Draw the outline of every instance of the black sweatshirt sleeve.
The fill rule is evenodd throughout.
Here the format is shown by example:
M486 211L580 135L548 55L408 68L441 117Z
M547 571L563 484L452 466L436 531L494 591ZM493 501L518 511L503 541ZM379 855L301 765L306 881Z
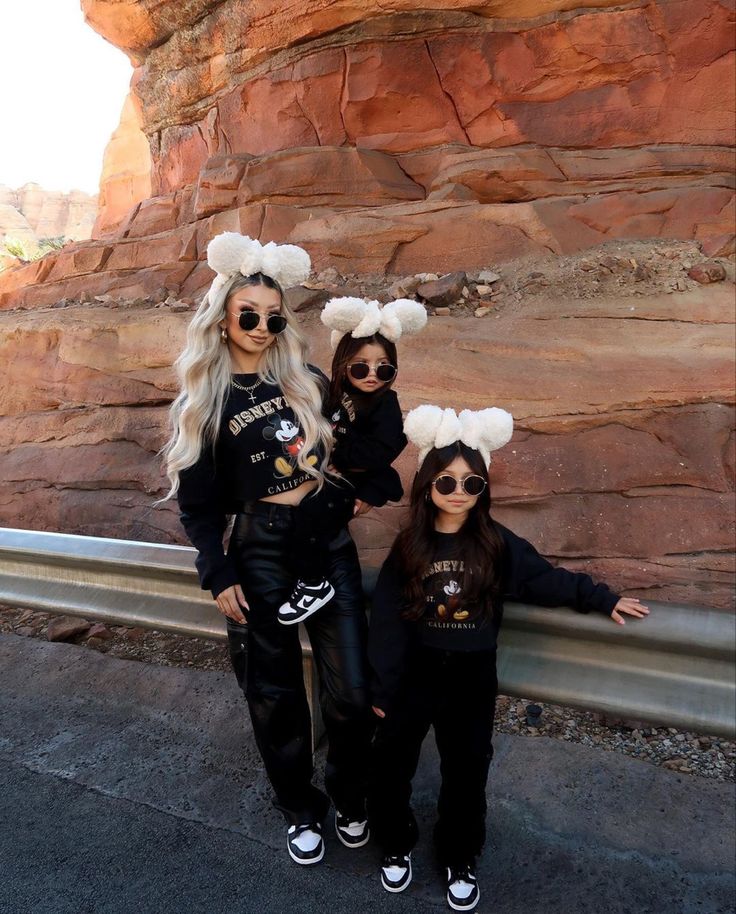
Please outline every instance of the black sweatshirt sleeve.
M407 440L404 434L401 410L395 392L389 391L381 396L376 407L366 418L359 431L351 423L346 423L346 430L338 436L336 449L334 455L335 464L340 471L347 472L358 470L374 472L390 466L406 446Z
M397 693L406 664L410 645L412 624L400 617L405 603L402 595L401 575L390 556L381 569L372 599L368 643L368 656L372 671L372 703L381 710L388 711Z
M223 506L223 500L216 474L215 462L212 447L205 447L196 464L182 471L177 496L180 509L180 518L189 539L198 552L195 563L199 576L202 589L211 591L214 597L227 588L239 582L236 570L224 552L223 537L227 522L227 514Z
M595 584L588 574L571 572L561 567L555 567L542 557L531 544L501 525L495 524L505 543L504 574L504 595L506 599L545 606L569 606L580 612L598 611L610 616L620 597L602 583Z
M321 393L320 411L327 419L327 402L329 391L329 380L325 374L316 365L308 364L307 367L314 376Z

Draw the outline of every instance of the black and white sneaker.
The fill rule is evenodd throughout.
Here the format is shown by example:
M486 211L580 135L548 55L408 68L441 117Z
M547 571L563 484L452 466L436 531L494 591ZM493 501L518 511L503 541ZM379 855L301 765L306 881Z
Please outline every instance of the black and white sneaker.
M360 819L356 817L344 816L336 810L335 817L335 827L336 833L342 844L349 848L358 848L363 846L370 840L370 831L368 825L367 819Z
M472 911L479 902L480 893L472 863L464 866L447 868L447 900L450 908L456 911Z
M287 625L295 624L307 618L321 608L333 598L335 592L333 586L325 579L311 586L298 579L290 598L278 609L278 622Z
M315 864L322 860L324 853L324 845L321 833L321 826L318 822L299 825L291 825L287 831L287 848L290 856L297 863L303 865Z
M398 856L391 856L389 855L384 857L381 865L381 882L385 890L392 893L398 893L404 891L410 883L412 879L412 874L411 859L410 855Z

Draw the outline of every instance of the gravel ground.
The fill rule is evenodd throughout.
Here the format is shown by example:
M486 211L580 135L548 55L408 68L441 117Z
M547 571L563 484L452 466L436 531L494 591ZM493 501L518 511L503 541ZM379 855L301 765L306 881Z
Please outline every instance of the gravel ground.
M541 711L538 720L529 719L527 709L532 700L499 696L495 727L499 732L551 737L624 754L652 764L687 774L727 781L736 781L736 742L717 737L603 717L599 714L541 702L536 704ZM0 607L0 631L30 637L68 641L121 658L156 664L214 671L230 671L230 664L224 643L207 641L163 632L86 622L72 617L61 617L30 610Z

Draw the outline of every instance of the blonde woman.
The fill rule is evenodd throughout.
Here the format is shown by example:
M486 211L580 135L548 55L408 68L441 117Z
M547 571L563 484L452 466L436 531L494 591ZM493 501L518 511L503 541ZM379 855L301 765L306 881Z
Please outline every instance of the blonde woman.
M310 272L309 255L292 245L265 244L235 233L224 233L210 242L207 261L217 275L189 327L186 347L177 363L182 390L172 406L173 433L165 452L171 495L178 498L183 526L198 552L196 563L203 589L210 589L220 612L226 615L231 661L248 704L255 737L279 808L287 819L287 851L296 864L314 864L323 858L322 824L330 806L329 798L312 784L311 724L302 675L302 658L297 627L278 623L278 611L293 589L295 562L309 547L298 538L298 516L304 508L343 518L328 542L328 572L334 596L306 623L321 684L322 710L329 742L324 784L335 806L337 835L349 848L368 842L364 797L371 724L366 679L366 624L357 551L344 523L345 510L331 511L342 495L327 471L332 440L330 425L321 413L327 379L305 361L306 347L281 291L304 280ZM222 544L229 515L236 515L227 553Z

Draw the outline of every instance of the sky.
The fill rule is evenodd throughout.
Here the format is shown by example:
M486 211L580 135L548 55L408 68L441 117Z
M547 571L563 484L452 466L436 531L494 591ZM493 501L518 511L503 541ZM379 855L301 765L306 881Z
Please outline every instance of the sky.
M79 0L21 0L13 3L4 2L0 18L0 183L15 189L32 181L49 190L97 192L105 147L118 122L133 69L126 55L101 37L84 22Z

